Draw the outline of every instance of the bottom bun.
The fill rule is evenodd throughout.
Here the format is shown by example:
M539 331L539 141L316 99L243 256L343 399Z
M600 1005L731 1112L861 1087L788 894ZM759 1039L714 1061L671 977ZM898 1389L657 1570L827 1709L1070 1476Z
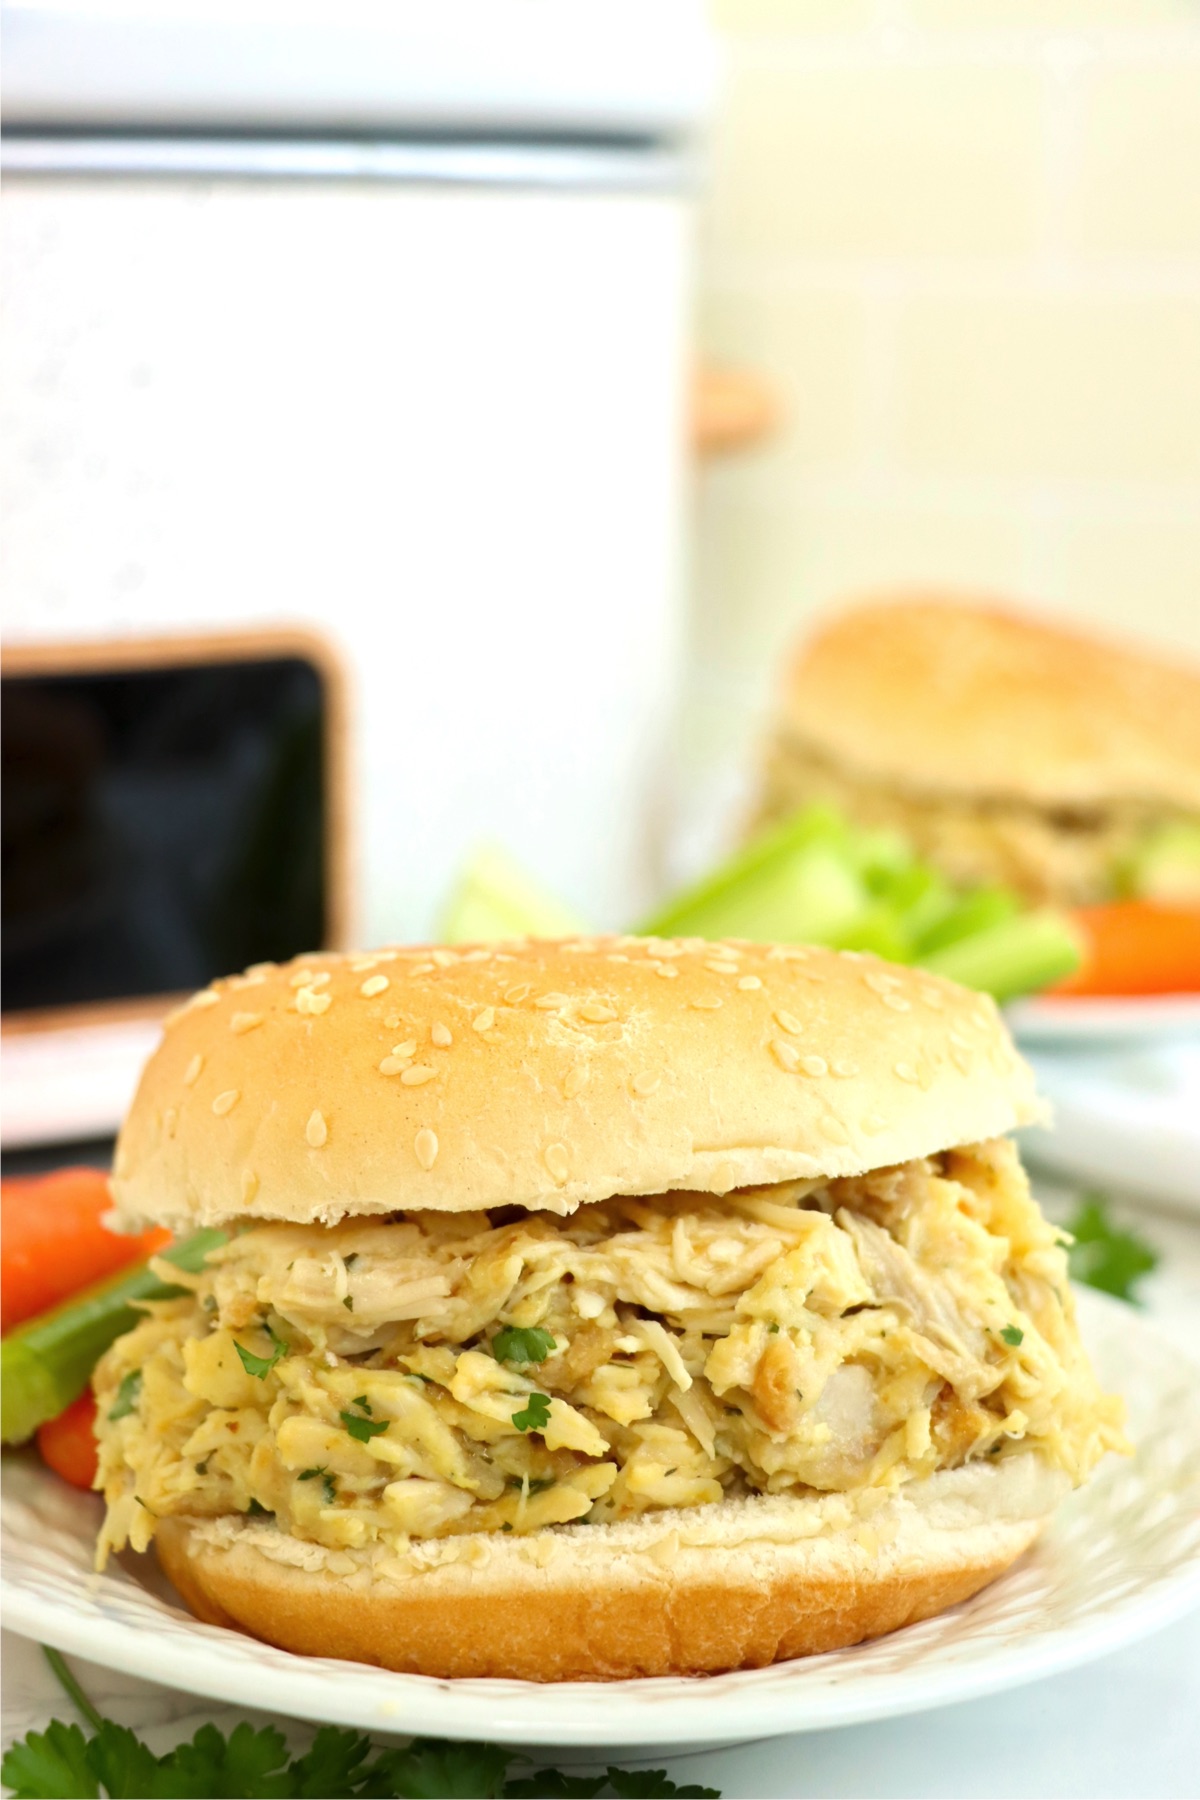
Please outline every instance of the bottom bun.
M333 1551L295 1538L258 1519L163 1520L156 1535L160 1562L195 1615L299 1654L337 1657L436 1678L493 1677L554 1681L698 1674L758 1666L853 1644L936 1614L971 1596L1002 1573L1030 1544L1068 1486L1032 1454L935 1474L870 1507L862 1496L755 1497L687 1511L659 1512L614 1525L567 1526L519 1537L478 1534L414 1542L408 1550Z

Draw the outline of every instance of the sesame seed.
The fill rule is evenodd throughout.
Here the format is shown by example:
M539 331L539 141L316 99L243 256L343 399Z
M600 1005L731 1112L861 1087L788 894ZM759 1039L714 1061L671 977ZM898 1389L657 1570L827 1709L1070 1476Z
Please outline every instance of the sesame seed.
M229 1113L236 1104L240 1096L239 1090L231 1089L220 1092L214 1099L212 1103L212 1112L218 1116L224 1116Z
M794 1014L784 1009L779 1009L774 1014L775 1020L784 1031L792 1035L801 1035L803 1031L803 1024Z
M436 1134L430 1128L423 1128L417 1132L414 1141L414 1152L420 1166L427 1171L431 1170L438 1156L439 1144Z
M489 1006L481 1010L472 1021L472 1029L481 1033L491 1030L495 1024L495 1009Z
M782 1068L789 1072L795 1071L800 1059L798 1050L785 1039L774 1039L771 1044L771 1051Z
M300 1014L319 1016L328 1010L332 1002L332 997L328 994L318 992L312 987L300 988L296 996L296 1009Z
M689 1003L691 1007L701 1010L718 1010L722 1005L722 1000L717 997L695 997Z
M661 1083L661 1076L658 1072L646 1071L635 1076L632 1084L634 1092L639 1096L646 1097L654 1093Z
M435 966L432 962L427 961L413 965L409 971L411 976L425 975L434 971Z
M400 1028L405 1025L406 1021L403 1015L399 1013L390 1013L384 1017L383 1022L387 1030L395 1030Z
M552 1143L544 1150L544 1161L556 1185L561 1186L565 1184L569 1173L569 1156L566 1147L560 1143Z
M736 975L739 971L736 963L725 961L707 961L704 966L710 971L719 974L732 974Z
M449 1048L453 1041L452 1032L443 1022L435 1022L431 1029L431 1040L434 1046L441 1048Z
M763 984L760 978L754 975L744 975L738 981L737 986L740 991L751 991L761 989Z
M881 996L884 1004L894 1011L904 1013L911 1010L911 1002L896 992L884 992Z
M568 1004L570 999L567 995L555 992L543 995L537 998L534 1003L537 1008L544 1010L556 1010Z
M295 972L289 979L289 985L294 988L304 987L311 984L315 972L311 968L305 967Z
M972 1065L972 1058L969 1050L962 1043L951 1042L951 1058L960 1073L964 1075L968 1074Z
M579 1017L586 1022L598 1024L610 1022L617 1018L616 1010L610 1005L604 1002L593 1001L582 1004L579 1008Z
M349 965L351 973L364 973L375 968L377 964L377 958L372 957L353 961Z
M318 1148L324 1146L328 1137L328 1126L323 1114L318 1110L314 1110L307 1121L305 1129L306 1140L311 1147Z
M587 1083L589 1075L588 1066L583 1063L577 1063L568 1070L563 1080L562 1091L565 1099L570 1100L577 1096Z
M506 1004L513 1005L518 1005L527 998L531 991L531 983L519 983L507 989L503 996Z
M216 990L209 988L199 992L193 996L190 1005L199 1008L206 1008L217 1004L221 996Z
M372 998L385 992L390 986L389 978L382 974L374 974L363 981L360 987L360 993L363 997Z
M432 961L439 967L446 968L454 965L459 959L458 955L453 951L443 948L431 951Z
M183 1082L185 1086L193 1085L201 1073L204 1066L204 1057L198 1053L193 1056L188 1064L183 1076Z
M263 961L248 966L243 972L246 977L252 979L261 978L275 970L278 965L269 961Z
M652 965L657 975L664 978L672 979L677 978L679 973L678 969L671 964L661 962L657 962Z
M949 1041L951 1045L968 1053L971 1048L969 1042L958 1033L952 1030L949 1034Z
M920 1079L917 1071L911 1064L901 1061L894 1064L894 1072L899 1079L913 1085L919 1085Z
M768 951L768 960L777 961L803 961L808 959L810 952L807 948L794 946L774 945Z
M848 1078L857 1075L858 1071L857 1066L851 1062L843 1060L838 1060L831 1065L832 1073L839 1078Z
M922 1000L933 1010L938 1011L944 1010L944 999L939 989L932 987L925 987L920 990Z
M862 1128L867 1135L877 1135L886 1129L888 1123L887 1119L878 1113L869 1113L862 1122Z
M241 1190L243 1203L248 1204L252 1202L257 1194L260 1184L258 1175L252 1170L246 1169L242 1173Z
M628 955L621 953L609 953L606 959L609 963L616 964L629 964L631 960Z
M230 1023L231 1031L240 1035L250 1031L263 1023L264 1015L250 1012L236 1012L231 1016Z
M887 997L893 988L898 985L896 977L886 972L872 969L863 974L863 981L870 990L881 997Z
M406 1060L410 1060L416 1054L417 1044L415 1039L409 1039L392 1046L390 1054L394 1057Z
M392 1054L383 1058L378 1066L379 1071L387 1077L401 1073L410 1066L409 1059Z
M806 1055L800 1059L799 1067L805 1075L816 1078L826 1075L829 1071L829 1066L825 1059L818 1055Z
M313 975L310 981L307 985L313 988L321 988L329 984L331 977L329 970L323 970Z
M436 1078L439 1071L427 1065L412 1065L401 1072L400 1079L403 1084L409 1086L421 1085Z
M167 1138L174 1138L177 1122L177 1110L173 1107L168 1107L164 1113L163 1120L164 1133Z

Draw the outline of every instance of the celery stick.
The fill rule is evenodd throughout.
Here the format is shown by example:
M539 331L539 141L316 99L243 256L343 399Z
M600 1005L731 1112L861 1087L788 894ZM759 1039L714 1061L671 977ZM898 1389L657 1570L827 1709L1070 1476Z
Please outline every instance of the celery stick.
M716 871L675 898L635 930L647 936L736 936L765 941L821 941L849 928L867 905L868 897L849 850L847 829L837 814L827 808L814 805L767 832L728 859Z
M922 966L971 987L989 992L998 1000L1004 1001L1046 986L1077 969L1082 956L1079 939L1063 915L1046 909L1014 917L918 958Z
M952 896L952 903L942 916L917 934L917 960L922 962L952 945L1015 919L1020 913L1020 902L1010 890L998 888L982 888L962 896Z
M138 1321L135 1303L178 1296L186 1290L162 1282L143 1261L78 1293L54 1309L20 1326L0 1340L0 1434L4 1443L23 1443L46 1421L56 1416L86 1389L97 1361L110 1344ZM198 1271L211 1251L226 1241L227 1233L212 1229L198 1232L163 1252L163 1259L190 1273Z
M442 916L439 937L445 943L485 942L525 935L548 937L573 935L585 929L582 920L496 848L478 850L463 872Z

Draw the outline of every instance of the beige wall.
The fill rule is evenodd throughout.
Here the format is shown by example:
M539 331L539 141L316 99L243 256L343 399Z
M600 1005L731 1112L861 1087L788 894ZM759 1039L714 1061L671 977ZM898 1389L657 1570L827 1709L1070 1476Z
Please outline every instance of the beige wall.
M932 582L999 591L1200 653L1200 3L1196 0L712 0L726 55L726 78L702 228L699 341L709 357L755 365L773 382L785 410L781 429L764 447L715 463L701 476L696 499L692 670L686 736L693 778L742 750L781 646L815 610L868 585Z

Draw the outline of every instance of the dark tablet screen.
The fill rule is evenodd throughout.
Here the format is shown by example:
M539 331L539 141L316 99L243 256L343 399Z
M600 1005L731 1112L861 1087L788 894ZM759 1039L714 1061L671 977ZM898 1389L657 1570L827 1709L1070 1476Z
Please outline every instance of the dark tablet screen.
M326 931L326 840L329 806L323 775L327 719L321 674L301 656L57 674L5 674L3 681L3 1007L7 1013L185 991L254 961L280 959L323 944Z

